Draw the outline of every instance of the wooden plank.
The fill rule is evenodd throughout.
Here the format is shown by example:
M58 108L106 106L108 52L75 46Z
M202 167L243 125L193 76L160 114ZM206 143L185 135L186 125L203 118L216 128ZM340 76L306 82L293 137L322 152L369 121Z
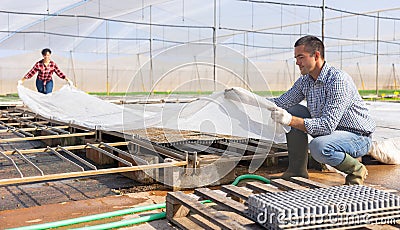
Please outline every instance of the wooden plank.
M45 152L49 150L46 148L39 148L37 149L30 149L18 150L23 154L36 153L41 152ZM78 150L91 148L86 145L77 145L73 146L64 146L63 148L70 151L73 150ZM106 145L113 146L125 146L129 143L127 142L116 142L114 143L109 143ZM11 151L4 151L3 153L7 155L9 155L13 154L14 150L9 150ZM102 145L101 143L99 144L93 144L93 145L98 147ZM57 151L60 148L58 147L54 147L53 150Z
M40 136L32 137L16 138L0 139L0 143L18 142L21 141L40 140L64 138L72 137L89 136L93 135L96 133L94 132L87 132L83 133L65 134L56 135L52 135Z
M326 188L331 186L324 184L314 181L301 177L291 177L291 181L295 183L306 187L313 188Z
M188 165L186 161L179 161L181 162L161 163L148 165L144 165L128 167L124 167L105 169L95 170L80 172L74 172L54 174L42 176L38 176L19 178L4 179L0 180L0 185L4 185L15 184L35 182L52 180L61 179L74 178L88 176L100 175L118 173L135 171L142 170L158 168L176 167Z
M179 192L169 192L167 195L167 202L175 204L179 201L179 205L183 205L192 211L202 216L211 222L215 224L223 229L245 229L245 228L232 219L218 211L204 205L195 199L187 195L182 192L178 191ZM171 215L168 216L171 218ZM178 217L180 216L175 216Z
M229 210L242 215L247 209L247 207L242 203L235 201L212 190L207 188L200 188L195 190L195 194L206 199L212 200L214 202L228 209Z
M167 219L171 219L177 217L185 217L189 215L190 209L182 205L179 200L169 197L172 195L168 193L167 192L166 205L166 215Z
M259 182L247 182L245 186L252 190L256 192L266 193L277 192L281 192L284 190L281 190L278 188L269 184L263 184Z
M217 230L221 229L220 227L214 224L205 218L198 214L192 214L186 217L184 217L174 218L174 221L178 222L179 220L180 224L180 229L185 229L190 230L194 229L209 230ZM265 230L265 228L258 224L244 217L244 214L240 215L233 212L223 211L223 213L243 226L245 229L250 230ZM190 226L187 224L191 224Z
M169 194L167 194L166 203L166 216L167 220L171 222L175 225L179 227L179 229L203 229L203 228L189 218L189 215L190 209L182 205L181 202L176 199L172 198L171 198ZM196 215L202 218L202 223L206 223L210 225L214 225L217 229L218 227L209 222L205 219L199 215Z
M226 193L234 199L234 197L241 199L246 201L250 195L254 194L253 193L251 190L247 190L244 188L232 185L224 185L223 187L222 185L221 191L222 191Z
M281 189L286 190L308 190L309 188L304 187L300 185L283 179L274 179L272 180L271 181L271 185L273 185Z
M173 223L175 225L180 229L191 230L202 230L206 229L204 228L193 221L190 218L186 217L176 217L168 220ZM209 223L206 225L214 225L205 219L203 218L199 221L205 226L207 221ZM211 228L211 227L208 229L221 229L217 226L215 225L214 224L215 228ZM198 215L198 216L202 217L199 215Z

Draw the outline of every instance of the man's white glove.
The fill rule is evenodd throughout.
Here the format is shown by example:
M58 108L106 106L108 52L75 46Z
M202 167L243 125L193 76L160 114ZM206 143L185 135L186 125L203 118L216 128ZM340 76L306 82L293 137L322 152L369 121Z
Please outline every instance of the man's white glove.
M23 81L22 80L18 80L18 86L23 84Z
M271 111L271 117L274 121L283 125L289 125L292 119L292 115L286 111L286 110L279 107L275 108L277 109Z

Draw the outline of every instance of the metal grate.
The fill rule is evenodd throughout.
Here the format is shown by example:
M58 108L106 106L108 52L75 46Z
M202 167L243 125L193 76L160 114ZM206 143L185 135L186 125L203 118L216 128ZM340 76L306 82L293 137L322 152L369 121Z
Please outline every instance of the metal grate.
M394 194L379 190L370 187L358 185L350 186L336 186L332 187L307 190L297 190L274 193L265 193L250 196L248 200L248 216L268 229L301 229L342 228L360 226L364 226L370 224L395 224L400 218L400 197Z

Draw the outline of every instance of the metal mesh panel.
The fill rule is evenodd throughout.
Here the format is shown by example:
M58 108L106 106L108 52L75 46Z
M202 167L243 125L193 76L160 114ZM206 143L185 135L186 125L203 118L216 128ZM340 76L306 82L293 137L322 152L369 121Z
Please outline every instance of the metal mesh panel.
M400 197L396 195L369 187L356 185L350 186L337 186L333 187L308 190L298 190L275 193L267 193L250 196L248 203L249 207L248 214L251 218L269 229L287 229L291 228L302 229L345 227L379 223L395 223L400 217Z

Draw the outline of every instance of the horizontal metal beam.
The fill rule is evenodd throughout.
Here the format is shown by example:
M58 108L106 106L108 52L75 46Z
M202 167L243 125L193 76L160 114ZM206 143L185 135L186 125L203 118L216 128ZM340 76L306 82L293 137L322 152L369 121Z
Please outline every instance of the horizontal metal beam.
M49 129L44 128L40 129L44 132L48 133L52 135L58 135L60 134L56 132Z
M58 126L54 127L50 126L47 126L47 129L56 131L60 133L66 134L70 134L70 132L62 129L63 126ZM69 126L64 126L67 128L69 128Z
M212 163L217 161L220 162L226 162L239 161L243 161L254 160L271 158L276 157L287 156L288 154L288 152L279 152L277 153L257 154L249 155L245 155L237 157L221 156L216 156L212 158L208 157L203 159L199 157L200 160L199 161L200 164L207 164Z
M148 141L140 140L137 138L133 138L130 142L135 145L145 148L151 151L156 152L163 155L177 159L184 160L186 160L186 155L182 155L185 153L180 153L159 145L155 144L152 143ZM189 156L189 160L193 160L193 157Z
M42 127L44 126L39 127L23 128L19 128L16 130L21 131L21 130L24 131L28 132L44 130L45 131L50 130L55 131L66 134L69 134L69 132L64 130L62 130L70 127L68 126L65 125L61 126L48 126ZM4 133L9 132L17 128L11 126L9 127L6 128L8 129L4 129L0 130L0 133Z
M95 132L87 132L83 133L66 134L54 135L38 136L34 137L16 138L0 139L0 143L15 142L23 141L38 140L42 140L60 138L76 137L85 136L90 136L95 134Z
M132 163L125 160L105 150L93 145L89 143L86 145L90 147L93 149L110 157L124 164L129 166L133 166Z
M75 154L68 150L60 146L57 147L62 150L65 153L69 155L82 163L91 168L94 170L97 170L97 167L94 165L81 158ZM48 148L52 149L49 147L48 147Z
M26 136L30 137L34 137L34 135L33 134L20 129L16 129L14 130L22 134L26 137Z
M16 164L15 161L4 153L0 151L0 154L4 156L16 169L20 175L21 179L22 178L24 177L22 173Z
M39 148L37 149L30 149L18 150L23 154L36 153L41 152L45 152L49 149L45 148ZM69 150L81 150L87 148L91 148L85 145L76 145L74 146L65 146L62 148ZM108 145L113 146L124 146L128 145L128 142L116 142L114 143L108 143ZM3 153L6 155L10 155L13 154L13 151L4 151ZM98 147L100 145L98 144L93 144L93 145ZM58 147L55 147L51 149L57 150Z
M27 137L25 135L19 132L14 129L12 129L11 131L14 135L18 135L17 136L22 138Z
M108 174L119 173L137 171L151 169L159 168L178 167L187 165L187 161L180 161L178 162L160 163L156 164L144 165L128 167L123 167L107 169L91 170L90 171L78 172L63 173L47 175L43 176L35 176L31 177L19 178L4 179L0 180L0 185L5 185L16 184L36 182L47 181L51 180L64 179L91 176Z
M27 122L16 122L12 123L6 123L6 124L11 126L22 125L29 125L29 123ZM48 121L38 121L40 122L35 122L41 124L46 124L51 122Z
M18 153L19 157L20 155L22 159L26 162L32 166L43 176L44 176L44 172L36 165L22 154L20 152L18 149L14 149L14 151Z
M121 154L127 157L131 158L138 164L148 164L148 162L134 155L127 152L114 147L102 142L98 145L100 146L98 147L103 146L111 150Z
M59 153L55 150L49 147L47 147L48 150L56 155L63 160L68 162L80 168L82 170L80 171L85 171L83 167L70 160ZM95 169L97 169L96 167Z

